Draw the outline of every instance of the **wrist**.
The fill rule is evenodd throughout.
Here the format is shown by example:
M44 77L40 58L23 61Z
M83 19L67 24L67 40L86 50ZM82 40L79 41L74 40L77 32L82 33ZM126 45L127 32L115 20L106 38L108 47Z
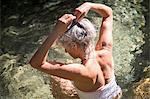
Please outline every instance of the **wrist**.
M94 4L90 2L86 2L86 4L89 8L90 11L92 8L92 4Z
M93 8L93 3L89 2L86 2L90 9L91 11Z
M57 39L60 35L60 33L55 30L54 30L49 34L48 38L55 39Z

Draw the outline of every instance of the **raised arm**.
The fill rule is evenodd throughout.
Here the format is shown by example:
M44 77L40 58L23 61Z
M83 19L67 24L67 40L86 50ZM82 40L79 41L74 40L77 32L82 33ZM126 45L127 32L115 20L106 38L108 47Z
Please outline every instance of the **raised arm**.
M102 22L100 29L98 42L97 42L96 46L96 50L98 50L106 48L110 50L112 50L113 44L112 34L113 24L113 13L111 8L107 6L100 4L92 4L92 8L91 9L96 12L98 13L103 17Z
M47 38L43 43L38 49L31 59L30 62L30 64L34 67L38 67L42 65L46 62L47 57L49 48L51 48L52 45L56 39L66 31L68 26L71 22L74 18L75 20L75 16L69 14L65 14L67 15L62 16L58 21L53 30L48 36Z
M112 28L113 22L113 13L111 8L107 6L102 4L98 4L92 3L86 2L88 3L85 3L76 9L75 14L76 15L78 20L81 20L84 16L84 15L88 13L89 10L91 10L97 13L103 17L101 26L99 34L99 38L97 43L96 46L96 50L100 50L106 48L112 50L113 41L112 38L112 30L113 26Z
M49 62L46 61L49 48L51 48L52 45L56 39L66 31L68 26L73 19L75 19L75 16L68 14L65 15L60 18L58 22L54 28L52 32L43 43L38 49L35 53L31 59L29 63L31 64L31 66L39 70L49 74L64 78L76 81L78 81L82 80L82 82L85 81L91 80L88 75L88 71L83 65L77 64L69 64L67 65L62 63L56 62L51 61Z

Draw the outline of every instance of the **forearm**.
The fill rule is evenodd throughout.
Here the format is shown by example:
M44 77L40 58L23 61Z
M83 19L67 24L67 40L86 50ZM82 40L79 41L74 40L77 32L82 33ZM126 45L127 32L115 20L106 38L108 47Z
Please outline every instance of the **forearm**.
M45 63L47 58L49 48L51 47L54 42L58 37L58 36L62 36L67 30L68 25L70 24L72 20L76 18L76 17L70 14L67 14L63 15L60 19L59 17L58 21L55 26L51 34L49 34L49 35L42 45L41 45L34 55L31 59L29 63L34 67L37 68Z
M106 47L110 49L112 49L113 42L112 37L113 21L113 12L111 8L105 5L101 4L89 3L90 9L91 10L92 10L99 14L103 17L102 22L100 27L99 38L99 39L96 46L96 50L99 50L105 47L106 49Z
M31 66L35 67L35 68L40 66L45 63L48 55L48 51L49 49L57 38L58 38L58 33L54 33L56 32L54 31L50 34L52 35L49 35L45 41L43 43L38 49L33 56L30 61Z
M90 3L89 2L90 8L91 6L90 10L94 11L99 14L103 17L107 17L112 16L112 9L111 8L107 6L102 4Z

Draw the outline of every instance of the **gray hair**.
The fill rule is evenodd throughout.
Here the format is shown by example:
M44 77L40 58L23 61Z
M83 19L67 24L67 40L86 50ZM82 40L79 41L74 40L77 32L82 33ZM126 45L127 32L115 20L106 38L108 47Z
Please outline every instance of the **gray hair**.
M70 28L69 26L69 30L59 39L59 41L64 48L65 46L65 48L70 46L70 43L73 42L79 45L81 49L83 49L85 53L85 58L88 58L90 53L94 48L94 40L96 36L96 31L93 25L89 20L84 18L85 19L83 19L78 23L72 27Z

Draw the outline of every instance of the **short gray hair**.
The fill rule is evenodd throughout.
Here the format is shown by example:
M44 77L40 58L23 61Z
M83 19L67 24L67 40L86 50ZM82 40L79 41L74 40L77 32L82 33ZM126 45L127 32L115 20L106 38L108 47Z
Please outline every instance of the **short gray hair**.
M84 18L85 19L83 19L67 31L59 40L59 41L64 48L65 46L65 48L70 46L70 43L73 42L79 45L81 48L82 49L84 50L86 55L85 57L89 57L88 56L91 50L93 50L94 46L94 40L96 36L96 31L93 25L89 20Z

